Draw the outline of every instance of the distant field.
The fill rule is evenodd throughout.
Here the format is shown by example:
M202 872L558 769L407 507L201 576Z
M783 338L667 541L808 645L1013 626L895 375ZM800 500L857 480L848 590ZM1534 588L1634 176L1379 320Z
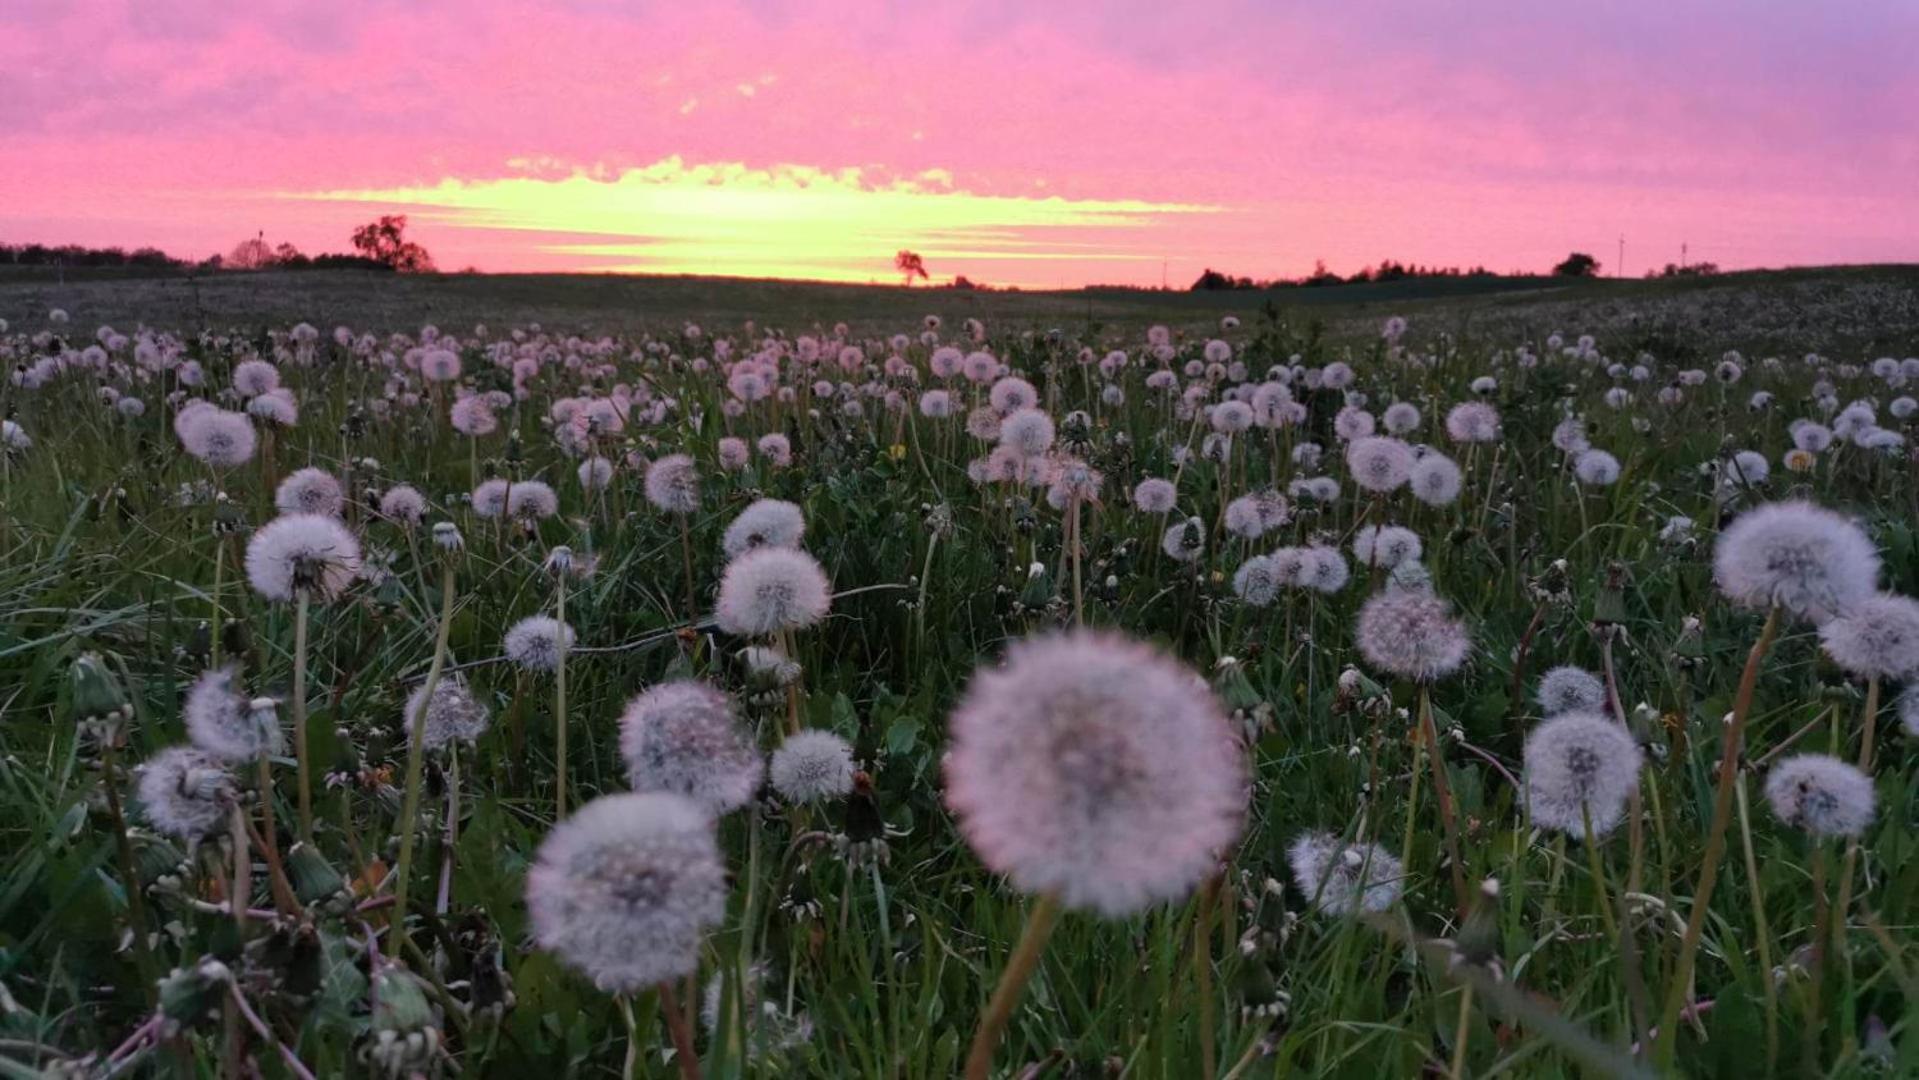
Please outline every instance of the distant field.
M0 317L29 327L50 308L66 308L81 324L254 327L296 322L411 331L424 319L447 325L542 323L581 332L625 333L677 327L686 320L728 327L750 320L796 330L846 321L859 330L893 330L922 314L1079 331L1092 323L1123 330L1158 322L1191 330L1231 313L1252 320L1271 306L1299 325L1318 320L1332 337L1365 337L1388 314L1418 317L1457 336L1483 338L1626 330L1650 345L1704 334L1745 347L1868 353L1910 338L1919 324L1919 265L1891 265L1748 272L1687 281L1524 278L1427 280L1309 289L1199 293L1097 289L1051 292L987 292L731 279L597 275L390 275L351 271L203 275L139 274L125 270L70 270L61 282L44 268L0 268Z

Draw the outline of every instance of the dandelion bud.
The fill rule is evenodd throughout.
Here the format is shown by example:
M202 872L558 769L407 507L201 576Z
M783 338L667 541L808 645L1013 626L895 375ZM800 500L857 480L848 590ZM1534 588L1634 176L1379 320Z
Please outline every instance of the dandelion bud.
M71 667L73 715L82 729L97 737L111 738L133 718L134 710L120 682L97 653L90 652L79 657Z
M193 1028L212 1015L214 1008L226 998L226 986L233 978L225 964L207 956L189 968L177 968L159 980L158 990L160 1002L159 1010L165 1019L164 1027L170 1035Z

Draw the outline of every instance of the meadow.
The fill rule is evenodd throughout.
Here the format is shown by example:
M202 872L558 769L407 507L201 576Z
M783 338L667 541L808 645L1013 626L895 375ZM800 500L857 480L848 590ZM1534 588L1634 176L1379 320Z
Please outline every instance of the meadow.
M54 281L0 276L0 454L0 1070L8 1075L1094 1077L1919 1076L1919 861L1913 860L1919 658L1919 270L1892 267L1507 288L1262 294L988 293L687 280L330 274Z

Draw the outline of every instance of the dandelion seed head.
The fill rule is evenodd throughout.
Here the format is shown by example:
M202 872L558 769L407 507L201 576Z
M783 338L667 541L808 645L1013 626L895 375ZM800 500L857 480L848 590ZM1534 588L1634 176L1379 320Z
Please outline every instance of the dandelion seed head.
M239 690L237 665L230 664L220 668L203 672L188 691L182 710L185 728L189 739L196 748L224 762L249 762L282 753L284 741L276 711L269 700L261 708Z
M1316 831L1302 834L1287 849L1288 862L1295 887L1316 909L1335 916L1384 912L1396 904L1403 890L1404 868L1400 860L1375 843L1347 844L1330 832Z
M675 514L690 514L698 510L700 503L699 478L693 458L684 454L668 454L654 461L647 471L644 482L645 495L650 503L663 512Z
M431 700L427 700L427 688L424 682L408 696L401 721L410 743L418 731L422 749L431 752L455 743L473 744L486 731L491 719L490 710L472 692L466 681L456 673L446 673L435 683ZM426 709L423 728L416 728L415 721L424 705Z
M1176 503L1177 492L1172 482L1159 478L1147 478L1139 482L1135 487L1133 493L1133 503L1142 513L1163 514L1171 511Z
M226 411L210 405L203 404L189 411L184 409L176 416L175 430L188 454L214 467L230 468L251 460L257 447L258 435L250 419L244 414Z
M197 841L225 829L237 790L232 776L219 758L193 746L175 746L157 753L140 766L135 792L147 820L157 832L183 840Z
M1449 437L1459 443L1488 443L1497 441L1500 437L1501 427L1499 414L1494 407L1483 402L1464 402L1452 408L1447 415L1445 425Z
M1352 441L1345 452L1348 468L1355 483L1368 491L1383 493L1394 490L1408 482L1415 464L1415 453L1409 445L1395 438L1369 435Z
M1880 555L1862 529L1846 517L1807 502L1794 501L1765 504L1738 516L1719 536L1714 555L1714 579L1720 590L1735 604L1761 610L1777 605L1793 614L1818 624L1843 614L1874 594L1880 566Z
M719 924L725 911L726 877L710 817L690 800L666 792L607 795L589 803L550 831L527 875L526 900L534 941L607 993L630 994L696 972L704 934Z
M844 797L853 791L855 770L851 746L840 736L827 731L807 730L789 736L772 755L769 770L769 781L774 790L789 803L802 804L824 802Z
M275 492L275 506L284 514L314 514L339 517L344 504L344 491L338 479L320 468L308 467L297 470L286 477Z
M1549 718L1568 712L1601 712L1607 707L1608 695L1604 683L1594 674L1576 666L1562 665L1548 670L1541 678L1536 691L1536 696L1545 716Z
M1637 786L1644 754L1624 726L1599 712L1582 710L1562 713L1538 725L1527 738L1524 749L1526 803L1534 824L1583 838L1589 818L1594 838L1606 835L1622 821L1627 801Z
M1421 682L1431 682L1456 672L1470 653L1471 641L1464 624L1452 616L1448 603L1428 591L1390 587L1375 594L1361 607L1356 626L1356 640L1362 655L1372 667L1388 673Z
M1354 534L1352 549L1355 561L1364 567L1391 570L1408 561L1417 561L1423 555L1423 545L1417 534L1402 525L1364 526Z
M244 564L252 587L268 600L284 601L293 600L296 588L306 588L312 598L323 601L337 597L353 582L361 566L361 548L356 538L337 518L318 514L293 513L281 516L255 532L247 545Z
M577 635L572 627L550 616L535 615L523 618L510 627L503 638L503 651L511 662L528 671L549 672L557 668L564 653L573 649Z
M825 616L831 604L830 586L822 568L812 556L793 548L765 546L747 551L729 562L722 577L716 611L718 626L726 633L760 637L813 625Z
M549 484L536 480L522 480L511 484L507 494L506 511L512 518L528 524L554 515L559 509L558 496Z
M1024 458L1042 457L1052 445L1055 437L1055 426L1051 417L1039 409L1023 406L1005 417L999 427L999 444Z
M379 514L390 522L407 526L417 526L422 520L426 507L426 499L418 489L406 484L398 484L388 489L382 494L379 505Z
M1880 594L1857 602L1838 616L1823 623L1818 630L1824 651L1845 670L1858 677L1903 680L1919 676L1919 601L1893 594Z
M1612 454L1600 449L1588 449L1575 458L1574 471L1579 482L1588 486L1607 486L1617 481L1621 471L1619 462Z
M1875 818L1876 794L1871 777L1852 765L1826 754L1791 754L1774 764L1767 777L1764 792L1774 814L1783 822L1820 838L1859 837Z
M1240 832L1247 797L1246 762L1220 705L1196 673L1152 648L1117 636L1080 632L1019 642L1002 666L977 671L951 718L946 798L971 846L986 864L1025 892L1057 894L1066 905L1118 917L1184 894L1216 869L1218 857Z
M690 679L664 683L639 694L628 703L619 719L621 751L632 787L639 792L662 791L684 796L714 816L722 815L747 804L759 790L765 762L726 695L708 685Z

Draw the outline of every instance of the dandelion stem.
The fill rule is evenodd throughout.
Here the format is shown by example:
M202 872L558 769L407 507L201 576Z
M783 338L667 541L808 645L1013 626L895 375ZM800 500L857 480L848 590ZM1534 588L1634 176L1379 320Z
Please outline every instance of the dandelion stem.
M1429 687L1422 683L1419 693L1419 708L1422 737L1426 743L1433 776L1434 796L1440 812L1459 917L1464 919L1471 905L1471 894L1466 881L1456 813L1446 775L1446 767L1431 708Z
M1858 837L1853 837L1847 843L1837 886L1833 920L1837 937L1835 944L1843 963L1849 963L1845 942L1848 915L1853 895L1853 879L1860 849ZM1862 744L1858 761L1860 771L1870 776L1880 695L1880 680L1875 676L1869 680L1862 720Z
M701 1072L690 1026L685 1012L680 1006L677 993L671 981L667 980L658 984L661 1007L675 1051L675 1060L683 1080L699 1080Z
M443 569L441 616L436 636L435 651L418 706L410 720L406 783L400 822L400 849L394 879L395 909L390 921L394 931L389 939L390 955L397 956L407 937L406 911L412 859L421 792L426 721L445 664L455 593L455 563L448 558Z
M1193 956L1199 1003L1198 1023L1202 1066L1201 1075L1207 1077L1216 1076L1215 1020L1213 1002L1213 972L1212 967L1213 911L1219 891L1220 879L1215 874L1200 889L1194 925Z
M292 698L292 724L296 751L298 806L301 839L309 843L313 841L310 764L308 748L306 691L309 600L309 590L303 586L296 590L295 604L296 608L295 641Z
M1778 990L1773 975L1769 927L1766 915L1762 884L1751 835L1748 800L1743 777L1735 790L1745 865L1749 880L1756 943L1766 1010L1767 1076L1773 1075L1778 1049Z
M1733 712L1722 736L1722 748L1714 809L1698 881L1662 1015L1655 1059L1662 1067L1670 1066L1676 1046L1679 1015L1690 989L1697 952L1719 866L1724 854L1745 723L1751 707L1761 666L1776 634L1780 620L1779 608L1771 608L1760 634L1749 653L1735 697Z
M1039 896L1028 913L1021 936L982 1015L966 1060L965 1077L969 1080L985 1080L989 1075L994 1052L1028 981L1036 969L1045 945L1056 923L1061 908L1057 897L1050 893Z
M104 791L116 842L116 852L127 898L129 927L132 939L134 956L149 1003L157 1004L156 976L150 951L143 888L129 837L123 806L118 790L118 774L115 764L118 733L114 731L103 742L102 758Z
M567 703L566 662L568 647L565 618L566 588L564 574L560 574L556 588L556 617L559 623L556 638L554 723L556 738L556 813L555 822L562 820L566 817L566 793L568 767L567 752Z
M1462 990L1459 1011L1454 1036L1454 1046L1448 1076L1452 1080L1459 1080L1465 1075L1464 1069L1469 1040L1469 1024L1474 994L1473 984L1467 982Z

